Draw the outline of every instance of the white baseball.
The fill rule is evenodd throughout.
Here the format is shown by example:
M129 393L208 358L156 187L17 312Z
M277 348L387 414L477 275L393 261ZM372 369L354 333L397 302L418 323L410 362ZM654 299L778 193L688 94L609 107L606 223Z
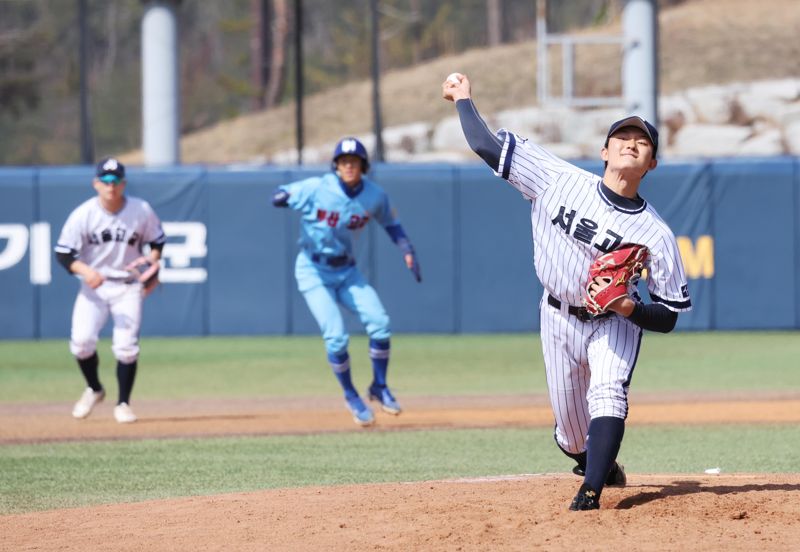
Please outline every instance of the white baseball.
M462 81L459 75L459 73L453 73L449 74L446 80L454 84L458 84Z

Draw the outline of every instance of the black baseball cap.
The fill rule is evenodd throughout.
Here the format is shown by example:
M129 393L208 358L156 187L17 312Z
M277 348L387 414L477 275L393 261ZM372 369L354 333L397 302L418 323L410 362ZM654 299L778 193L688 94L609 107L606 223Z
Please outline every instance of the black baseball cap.
M653 146L653 158L656 158L658 147L658 132L656 128L644 119L638 116L631 116L614 122L609 129L605 143L605 147L607 147L611 136L620 129L627 127L633 127L641 129L647 136L650 140Z
M96 177L100 180L107 183L114 183L125 179L125 166L115 158L106 158L99 162L96 168Z

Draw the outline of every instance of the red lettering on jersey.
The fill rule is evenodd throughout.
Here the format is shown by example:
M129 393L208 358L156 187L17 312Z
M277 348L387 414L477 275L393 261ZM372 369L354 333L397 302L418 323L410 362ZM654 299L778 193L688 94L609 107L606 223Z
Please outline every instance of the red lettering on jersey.
M318 209L317 214L317 220L320 221L325 220L327 216L327 212L326 210Z
M353 230L359 229L366 225L369 219L369 214L365 214L362 216L356 215L352 215L348 224L346 228Z
M327 222L330 227L335 227L338 223L340 216L341 215L337 212L331 212L327 219Z

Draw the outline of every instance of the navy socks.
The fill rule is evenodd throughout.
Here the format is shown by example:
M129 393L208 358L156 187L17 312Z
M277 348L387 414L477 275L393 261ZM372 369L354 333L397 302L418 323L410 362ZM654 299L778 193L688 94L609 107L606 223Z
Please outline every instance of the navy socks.
M118 360L117 365L117 376L119 388L119 397L118 404L123 403L130 404L130 396L133 386L137 369L137 361L130 363L124 363Z
M585 476L584 482L597 492L598 497L604 486L610 470L618 454L624 433L624 420L616 417L601 417L593 419L590 423L587 445L587 454Z
M99 360L96 352L91 356L84 359L77 359L79 366L88 385L93 391L98 392L102 390L103 388L99 381L98 370Z

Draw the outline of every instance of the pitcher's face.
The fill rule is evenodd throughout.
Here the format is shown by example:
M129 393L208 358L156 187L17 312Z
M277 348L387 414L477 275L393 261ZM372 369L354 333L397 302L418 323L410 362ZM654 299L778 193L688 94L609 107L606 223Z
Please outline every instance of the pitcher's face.
M601 149L601 158L608 163L608 168L614 171L634 170L642 175L656 167L657 162L653 157L653 145L644 131L635 127L624 127L612 135L608 141L608 146Z

